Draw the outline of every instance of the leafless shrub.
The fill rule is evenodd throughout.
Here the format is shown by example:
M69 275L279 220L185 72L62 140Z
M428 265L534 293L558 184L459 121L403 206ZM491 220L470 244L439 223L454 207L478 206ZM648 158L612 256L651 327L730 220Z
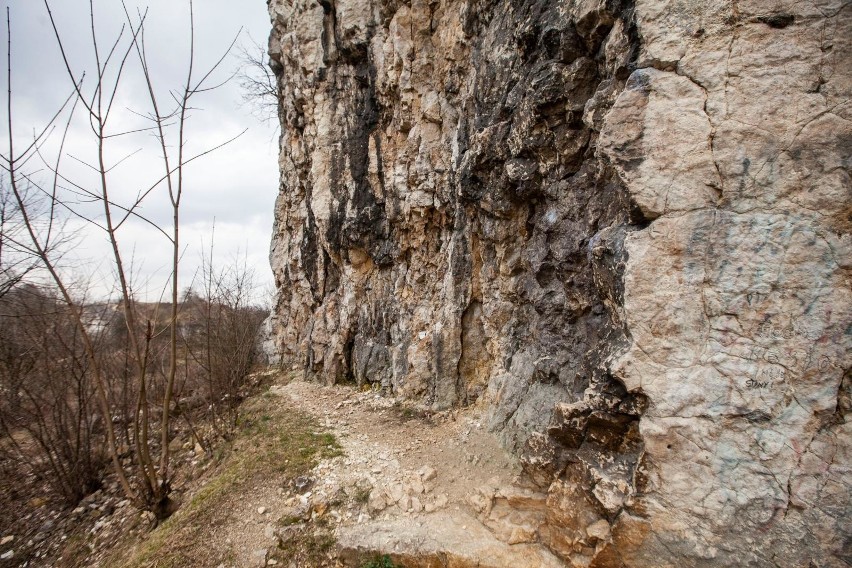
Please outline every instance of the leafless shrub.
M237 408L243 397L246 378L259 362L258 333L267 311L251 303L255 291L254 274L246 265L245 261L237 258L228 266L218 267L213 264L213 247L212 242L202 262L201 273L197 283L198 292L190 288L185 294L181 323L181 333L187 358L186 381L190 391L204 395L197 397L206 409L216 434L228 438L236 424Z
M252 41L250 45L242 45L239 49L239 62L238 81L243 93L243 100L252 110L257 117L264 121L277 120L280 97L278 81L271 67L267 49L261 45Z
M104 461L103 427L99 427L94 404L94 389L90 374L91 370L84 356L79 325L65 316L66 309L61 300L47 290L31 285L20 285L0 300L0 391L3 395L0 405L0 430L4 435L4 443L0 445L0 459L17 463L20 468L49 480L56 490L69 504L73 504L100 485Z

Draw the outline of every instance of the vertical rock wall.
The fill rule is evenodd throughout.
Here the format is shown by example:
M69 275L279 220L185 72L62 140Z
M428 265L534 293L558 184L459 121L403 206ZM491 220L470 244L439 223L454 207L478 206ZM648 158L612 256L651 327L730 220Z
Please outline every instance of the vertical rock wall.
M491 409L492 425L522 457L528 477L548 491L548 520L537 537L573 566L839 566L851 561L849 384L852 365L852 200L849 171L852 142L852 5L846 0L738 0L271 0L271 56L281 87L281 184L271 258L280 295L271 322L272 341L282 362L320 380L372 383L438 410L481 401Z

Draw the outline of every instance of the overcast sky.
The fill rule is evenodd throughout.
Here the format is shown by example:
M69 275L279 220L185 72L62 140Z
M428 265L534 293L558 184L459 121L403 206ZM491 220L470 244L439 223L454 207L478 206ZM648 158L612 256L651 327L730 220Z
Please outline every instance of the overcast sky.
M248 129L238 140L188 166L181 215L184 252L180 287L188 286L200 263L202 241L209 245L215 220L215 257L218 264L228 263L239 254L245 257L261 288L271 288L272 278L268 263L268 251L278 182L276 121L262 121L243 100L238 81L234 80L218 90L198 95L188 126L187 155L210 149ZM17 140L26 140L46 124L71 92L72 84L64 67L43 0L2 0L3 8L11 8L12 30L14 129ZM169 103L168 90L183 87L189 55L189 0L126 0L131 12L147 6L146 43L149 62L162 107ZM196 76L214 64L241 30L238 45L266 44L269 23L265 0L195 0ZM149 133L111 138L106 160L108 168L118 164L110 173L109 183L116 200L125 203L158 180L163 171L155 140ZM140 220L126 223L119 234L124 254L133 258L136 290L150 300L157 296L168 278L169 242ZM113 280L106 234L78 218L68 222L76 243L63 262L66 272L82 278L91 277L97 294L104 295ZM51 0L51 6L74 73L87 72L84 89L93 87L95 75L88 0ZM135 55L123 74L109 131L117 133L149 126L137 113L148 113L151 107ZM95 163L93 140L83 113L78 112L67 139L61 170L75 184L88 186L98 181L83 163ZM126 21L120 0L94 0L95 21L102 58ZM170 210L164 186L156 189L140 212L158 224L170 224ZM228 57L210 82L210 86L228 78L240 65L238 54ZM44 148L45 156L54 156L62 133L58 129ZM74 207L88 217L98 215L88 204L80 203ZM3 25L3 96L5 105L5 59L6 31ZM41 166L40 181L49 181L49 169ZM0 121L6 131L5 115Z

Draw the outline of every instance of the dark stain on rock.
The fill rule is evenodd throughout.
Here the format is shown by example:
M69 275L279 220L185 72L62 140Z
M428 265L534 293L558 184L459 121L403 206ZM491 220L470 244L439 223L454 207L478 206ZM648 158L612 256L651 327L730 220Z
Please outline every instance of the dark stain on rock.
M554 521L572 519L558 504L573 496L588 505L586 513L613 523L622 511L638 516L638 504L612 509L619 495L603 502L592 493L609 481L638 495L637 474L644 449L637 425L646 403L640 393L629 393L607 368L608 360L629 341L619 315L624 295L625 237L648 224L610 166L596 157L597 123L584 121L584 112L604 115L632 72L639 46L631 1L607 0L576 22L568 20L559 4L545 0L470 0L461 19L469 44L469 58L450 68L435 89L458 112L453 160L447 160L446 186L432 189L441 200L414 230L391 214L397 195L383 164L382 136L406 138L415 123L396 105L402 93L382 93L368 39L360 43L338 37L334 3L324 0L325 19L323 41L328 70L322 92L332 99L337 121L329 182L334 203L324 244L307 229L302 251L305 272L316 273L317 251L325 245L323 287L317 280L315 302L339 301L345 281L341 274L350 249L366 251L375 265L358 297L360 313L335 334L342 340L338 376L401 387L435 409L473 403L501 371L510 395L497 404L495 426L505 432L508 444L521 454L526 473L546 490L554 483L563 488L552 497ZM441 273L403 285L404 290L428 296L434 307L424 345L429 368L421 386L408 384L406 350L419 339L415 329L401 329L399 322L412 314L399 314L396 284L384 281L395 269L417 257L405 240L413 238L440 260ZM484 298L475 290L477 279L499 280L499 298ZM626 36L613 43L627 50L615 60L602 48L616 28ZM560 553L576 535L554 529L550 547ZM487 350L495 325L503 347L496 357ZM399 6L383 0L378 13L390 18ZM625 86L629 89L648 90L640 73ZM501 310L499 326L490 310ZM596 543L584 540L582 545L594 550ZM378 167L370 174L371 158Z
M783 13L774 14L765 16L759 16L756 20L774 29L783 29L791 25L795 22L795 15Z

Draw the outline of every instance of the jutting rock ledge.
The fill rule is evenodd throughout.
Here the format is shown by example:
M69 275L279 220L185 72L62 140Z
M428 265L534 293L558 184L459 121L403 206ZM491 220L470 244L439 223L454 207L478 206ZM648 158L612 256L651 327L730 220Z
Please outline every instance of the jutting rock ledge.
M367 382L436 410L477 403L488 407L492 427L521 458L528 478L547 492L546 519L534 536L570 566L843 566L852 561L850 381L852 377L852 3L846 0L270 0L272 61L281 87L281 182L271 254L278 290L267 346L286 368L297 367L318 380Z

